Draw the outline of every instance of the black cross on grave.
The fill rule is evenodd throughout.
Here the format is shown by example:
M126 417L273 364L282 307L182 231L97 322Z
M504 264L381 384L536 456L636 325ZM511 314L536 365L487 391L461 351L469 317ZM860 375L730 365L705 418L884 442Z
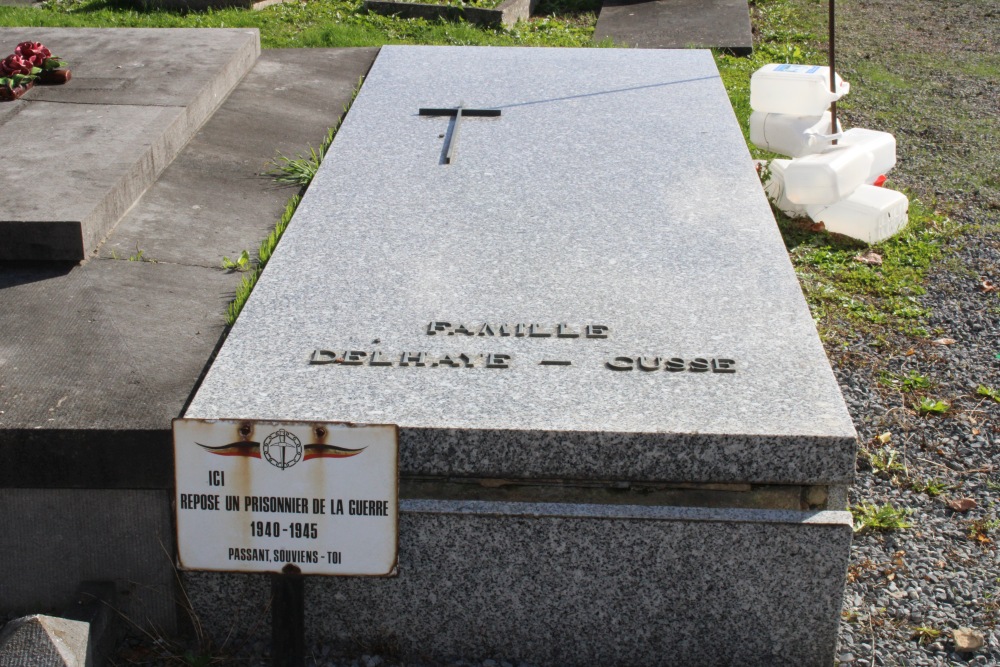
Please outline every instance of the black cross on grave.
M477 117L498 117L502 114L500 109L470 109L460 105L455 108L420 108L418 113L422 116L449 116L454 117L450 136L447 141L444 164L452 164L458 140L461 121L464 116Z

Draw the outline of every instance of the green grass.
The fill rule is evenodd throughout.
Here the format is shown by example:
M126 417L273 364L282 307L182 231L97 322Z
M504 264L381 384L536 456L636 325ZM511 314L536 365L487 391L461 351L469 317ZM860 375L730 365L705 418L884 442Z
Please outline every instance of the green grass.
M243 271L252 267L252 272L245 276L237 287L234 298L227 307L226 316L227 325L232 326L236 321L266 265L273 254L297 207L301 200L301 194L310 183L334 140L346 115L357 96L363 83L363 76L355 88L351 97L342 109L342 113L336 124L328 129L322 140L318 150L309 146L309 157L303 158L300 154L295 160L280 155L274 160L275 169L269 172L279 183L300 186L300 193L291 197L282 215L271 232L262 240L258 249L256 262L250 262L248 251L244 250L240 257L234 262L225 257L223 259L223 268Z
M983 546L990 546L994 541L992 536L994 532L1000 529L1000 520L983 518L974 520L968 522L967 527L967 534L968 538L977 542Z
M977 389L977 395L984 396L1000 404L1000 391L991 388L984 385L979 385Z
M222 267L227 270L243 272L252 268L253 264L248 250L243 250L241 254L234 260L224 256L222 260Z
M860 450L861 455L865 456L874 472L888 475L906 472L906 468L898 451L889 447L883 447L874 451Z
M938 629L927 626L920 626L912 628L911 639L916 639L921 644L926 644L931 643L941 637L942 631Z
M935 478L931 478L918 481L912 484L911 489L916 492L923 493L932 498L938 497L953 486L946 484Z
M946 412L951 408L950 404L942 400L935 399L928 397L923 397L919 403L915 404L915 409L922 414L942 414Z
M257 255L257 260L252 270L242 278L236 289L234 298L227 307L226 316L226 323L231 326L236 321L280 239L292 217L301 199L300 195L294 195L289 201L283 214L269 235L261 242Z
M310 183L321 163L323 152L318 153L310 144L308 148L308 155L298 154L293 159L280 154L273 162L274 168L268 172L276 181L283 184L305 186Z
M881 265L863 263L855 259L866 246L848 239L811 231L799 221L792 221L778 211L776 215L792 260L823 339L835 339L847 344L860 338L882 340L885 334L898 333L923 338L928 335L925 325L926 312L917 299L925 293L922 283L933 263L941 257L944 242L959 231L958 225L926 208L919 200L911 200L910 223L901 233L870 248L882 257ZM916 378L911 378L907 390L915 389Z
M397 44L566 46L589 46L599 2L594 0L549 0L540 4L535 17L512 28L487 28L465 23L397 18L365 13L360 0L315 0L277 4L259 11L228 9L197 11L169 11L144 8L138 3L134 6L115 0L49 0L40 8L0 7L0 26L75 27L170 27L259 28L263 48L374 46Z
M268 172L277 182L289 185L296 185L304 188L311 182L331 145L348 110L359 92L363 82L363 78L358 81L350 100L343 108L343 112L335 126L328 129L318 150L308 145L308 155L297 154L295 158L289 158L280 154L272 161L273 169Z
M916 391L931 388L931 381L925 376L915 371L910 371L905 375L896 374L888 371L881 371L878 377L879 383L885 386L896 389L904 393L912 393Z
M912 512L906 509L899 509L887 504L881 507L865 503L850 508L854 521L854 532L876 531L885 532L908 529L912 526L906 519Z
M503 2L503 0L400 0L405 1L419 2L427 4L444 5L456 7L471 7L489 9L495 8Z

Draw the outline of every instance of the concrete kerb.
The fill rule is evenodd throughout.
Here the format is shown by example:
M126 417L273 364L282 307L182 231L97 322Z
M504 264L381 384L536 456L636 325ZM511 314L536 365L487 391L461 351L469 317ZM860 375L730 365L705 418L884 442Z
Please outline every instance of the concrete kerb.
M452 21L462 20L481 25L497 25L512 26L519 20L528 20L540 0L506 0L493 9L390 0L365 0L364 5L365 9L380 14L405 18L444 19Z
M0 629L0 667L47 667L51 665L58 667L94 667L106 664L114 648L123 625L115 608L117 595L114 584L110 582L83 582L77 590L73 600L60 616L33 614L14 619Z

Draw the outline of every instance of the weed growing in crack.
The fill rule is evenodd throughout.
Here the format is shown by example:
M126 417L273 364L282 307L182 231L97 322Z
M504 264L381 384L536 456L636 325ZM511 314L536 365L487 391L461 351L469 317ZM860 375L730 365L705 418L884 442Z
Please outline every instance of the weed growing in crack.
M922 644L928 644L938 639L942 634L942 630L927 626L920 626L912 628L911 639L915 639Z
M228 257L224 256L222 260L222 268L231 271L245 272L251 269L252 265L249 253L247 250L243 250L236 260L232 260Z
M927 397L923 397L920 402L914 406L916 411L921 414L942 414L946 412L951 408L950 404L942 400L934 399Z
M935 478L916 481L911 485L911 489L916 492L925 494L932 498L939 496L946 491L952 488L952 485L946 484Z
M864 503L850 508L854 521L854 532L861 532L874 531L885 532L908 529L912 524L905 519L913 512L907 509L896 508L888 504L880 507L872 504Z
M977 389L977 395L983 396L993 400L998 403L1000 403L1000 390L993 389L984 385L979 385Z

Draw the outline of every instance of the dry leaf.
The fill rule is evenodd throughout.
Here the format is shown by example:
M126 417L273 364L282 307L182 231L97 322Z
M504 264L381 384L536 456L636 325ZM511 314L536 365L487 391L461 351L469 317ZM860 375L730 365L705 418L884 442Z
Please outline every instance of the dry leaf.
M979 435L981 431L977 428L973 428L971 431L972 435Z
M869 251L863 254L856 255L853 259L857 262L872 265L882 265L883 260L881 255L873 251Z
M914 348L909 348L905 353L906 356L911 356L915 354L915 352L916 352Z
M891 439L891 432L886 432L876 436L879 442L884 445L889 443Z
M932 340L932 344L937 345L951 345L956 343L955 339L951 338L940 338L933 341Z
M960 498L947 501L948 507L954 511L963 513L975 508L977 504L975 500L971 498Z
M981 283L981 287L982 291L987 292L992 292L997 290L998 288L993 282L988 279L984 278Z

